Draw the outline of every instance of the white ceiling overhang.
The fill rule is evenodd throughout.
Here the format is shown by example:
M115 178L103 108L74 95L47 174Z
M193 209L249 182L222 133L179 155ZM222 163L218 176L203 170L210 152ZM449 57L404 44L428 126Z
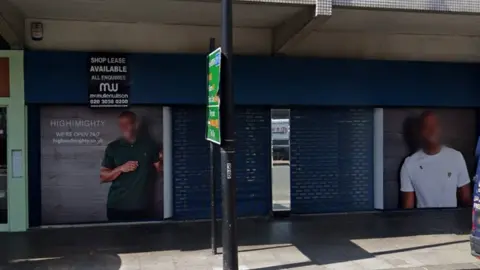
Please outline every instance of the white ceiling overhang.
M9 43L11 48L16 49L22 49L24 44L24 40L23 40L25 28L24 27L24 16L20 9L13 5L8 1L0 1L0 35Z
M221 17L221 4L217 1L193 1L165 0L161 1L153 0L10 0L30 18L77 21L131 23L152 23L172 25L219 26ZM236 27L259 28L267 28L277 25L300 10L301 6L270 4L254 4L250 2L236 1L234 5L234 23Z
M395 6L399 9L352 8L358 6L367 7L377 0L267 0L263 1L249 0L235 0L234 5L234 51L243 54L281 54L308 56L447 61L480 61L480 30L479 26L480 17L472 13L466 14L467 2L479 5L480 1L458 1L456 6L451 0L387 1L377 1L389 3L418 3L413 6ZM208 41L211 36L220 40L221 7L219 1L176 0L10 0L27 18L26 44L30 49L49 50L100 50L146 52L204 53L208 48ZM29 24L35 21L44 22L45 38L40 42L34 42L29 37ZM452 12L435 13L429 12L414 12L410 10L436 6Z
M327 57L348 57L372 59L386 59L476 62L480 61L480 16L472 15L437 13L429 13L398 11L350 9L342 9L336 8L329 20L315 29L297 46L288 53L295 55L313 55Z

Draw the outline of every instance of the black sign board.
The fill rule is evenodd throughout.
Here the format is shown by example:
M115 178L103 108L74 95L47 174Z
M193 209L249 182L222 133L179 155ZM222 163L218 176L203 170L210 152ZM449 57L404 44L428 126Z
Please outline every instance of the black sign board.
M89 79L89 104L90 108L125 108L129 106L129 73L127 56L122 54L96 53L98 54L91 54L88 59Z

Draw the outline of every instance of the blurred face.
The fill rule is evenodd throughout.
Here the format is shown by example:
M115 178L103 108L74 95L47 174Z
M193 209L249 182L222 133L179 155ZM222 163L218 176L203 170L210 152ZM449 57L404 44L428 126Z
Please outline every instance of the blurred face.
M441 131L438 119L435 115L431 114L426 117L425 118L422 124L421 135L423 140L427 147L428 146L438 146L440 143L440 139Z
M132 118L128 117L120 117L118 121L119 128L125 138L130 139L134 137L136 132L136 124L134 120Z

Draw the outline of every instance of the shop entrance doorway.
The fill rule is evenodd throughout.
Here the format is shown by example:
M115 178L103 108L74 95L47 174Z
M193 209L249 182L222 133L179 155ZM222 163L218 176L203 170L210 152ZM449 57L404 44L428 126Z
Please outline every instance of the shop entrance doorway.
M271 166L272 184L272 210L275 215L284 215L290 212L290 109L271 109L271 140L272 162Z

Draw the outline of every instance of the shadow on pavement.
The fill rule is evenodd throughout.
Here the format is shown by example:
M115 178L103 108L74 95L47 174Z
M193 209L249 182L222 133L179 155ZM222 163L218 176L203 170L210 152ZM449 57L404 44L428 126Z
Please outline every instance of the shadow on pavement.
M29 270L36 269L34 270L61 269L86 269L119 270L122 264L120 257L115 254L90 254L84 255L78 254L80 255L66 255L65 257L47 258L28 260L19 260L10 262L7 266L1 269L10 270Z
M256 269L286 269L309 265L321 265L370 258L379 255L415 249L427 248L429 246L421 246L414 248L388 250L371 254L355 244L353 240L440 234L466 234L470 233L471 210L443 210L400 212L291 217L285 220L275 221L264 219L240 219L237 226L240 254L261 250L276 249L271 245L293 246L309 259L305 262L286 263L282 266ZM116 270L120 268L121 262L118 254L151 252L156 251L185 251L206 250L210 249L210 222L192 222L190 223L174 223L102 227L55 229L34 230L24 233L8 233L0 234L0 265L10 269L73 269L61 267L68 264L75 269L98 269ZM458 243L462 241L438 244L436 246Z

